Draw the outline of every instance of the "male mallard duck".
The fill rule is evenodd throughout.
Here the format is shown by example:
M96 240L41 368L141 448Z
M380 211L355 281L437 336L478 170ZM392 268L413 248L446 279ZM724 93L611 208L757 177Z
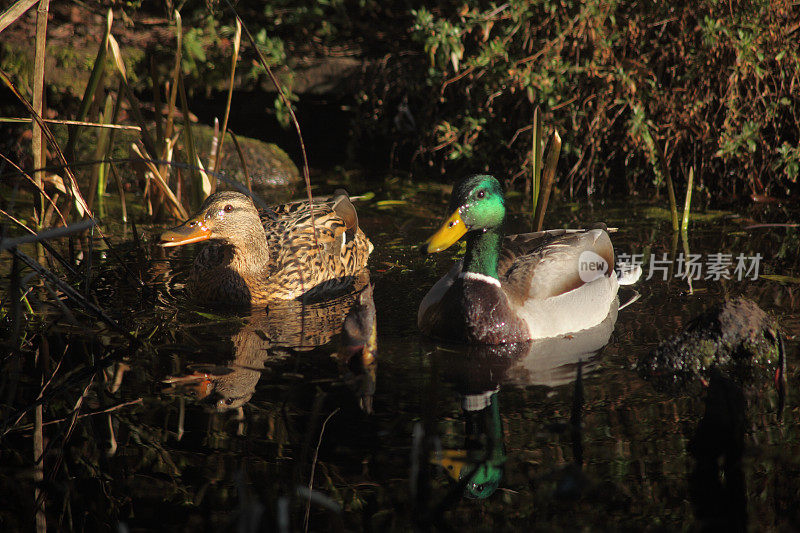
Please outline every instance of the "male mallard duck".
M418 324L423 333L444 339L471 343L498 344L552 337L581 330L599 324L617 304L618 279L614 269L614 251L608 234L602 228L573 232L558 230L502 237L500 228L505 218L504 198L499 182L490 175L476 175L463 180L454 188L449 210L452 214L426 244L425 251L429 253L444 250L466 234L466 255L429 290L419 307Z
M212 240L195 259L188 283L189 290L196 299L236 305L261 304L271 301L293 299L311 292L316 295L346 286L365 265L373 246L358 225L357 214L346 193L340 191L330 201L314 202L316 244L312 229L310 208L308 202L295 202L274 207L272 213L257 210L250 197L237 192L226 191L213 194L206 199L197 214L179 226L161 234L161 245L167 247Z

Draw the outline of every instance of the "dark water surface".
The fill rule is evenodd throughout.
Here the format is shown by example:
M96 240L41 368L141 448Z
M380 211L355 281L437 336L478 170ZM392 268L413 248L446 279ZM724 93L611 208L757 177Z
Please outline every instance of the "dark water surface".
M90 297L139 342L77 309L71 319L47 292L29 298L48 301L27 328L20 351L12 349L0 359L0 530L33 530L36 486L42 490L48 527L54 530L289 531L442 529L479 531L536 530L795 530L800 529L800 433L796 336L800 330L798 231L791 228L750 228L755 223L791 219L776 206L755 215L716 214L698 217L690 227L689 249L706 264L713 253L733 254L732 280L695 280L691 296L686 281L657 271L635 287L642 297L593 331L543 342L482 350L439 345L418 335L416 309L428 288L448 269L459 249L423 258L414 247L429 235L444 214L447 192L435 186L377 192L374 198L356 203L361 225L376 246L369 262L378 322L378 362L374 392L331 356L337 350L340 325L356 295L348 294L326 303L286 303L250 314L201 307L186 300L181 286L195 250L186 247L167 253L151 244L159 228L138 228L146 239L137 249L130 232L112 231L111 239L130 272L97 240L92 255ZM771 368L759 369L753 382L732 393L709 393L699 383L681 390L659 391L637 374L632 365L661 340L681 330L696 315L727 297L745 295L777 317L788 339L788 399L779 420ZM549 227L577 227L600 219L620 229L612 237L618 254L672 254L672 234L663 212L648 205L632 203L557 206L547 217ZM45 438L44 480L34 483L32 428L37 402L43 405ZM733 271L738 254L751 257L761 253L759 279L738 281ZM36 402L43 380L32 360L37 350L46 370L44 401ZM512 215L510 231L530 231L528 216ZM721 399L721 415L705 404L706 395ZM3 336L10 339L12 320L3 318ZM1 267L6 275L12 269L6 253ZM711 447L726 453L702 453Z

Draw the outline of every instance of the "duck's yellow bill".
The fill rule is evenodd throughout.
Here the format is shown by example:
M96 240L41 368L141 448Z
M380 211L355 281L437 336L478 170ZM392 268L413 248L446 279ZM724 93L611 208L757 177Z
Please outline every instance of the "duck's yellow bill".
M207 228L200 217L195 217L176 227L162 233L160 238L162 247L170 247L184 245L211 239L211 230Z
M454 449L445 449L440 453L431 458L430 462L443 467L449 476L455 481L459 481L461 476L462 471L469 462L466 450Z
M428 240L426 249L427 253L432 253L441 251L447 248L459 240L467 231L466 226L460 215L459 210L456 210L432 236Z

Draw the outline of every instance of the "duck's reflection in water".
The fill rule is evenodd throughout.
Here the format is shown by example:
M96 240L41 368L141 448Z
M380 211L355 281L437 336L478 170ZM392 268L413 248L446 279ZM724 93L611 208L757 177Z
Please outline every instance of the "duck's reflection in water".
M437 345L431 349L438 368L442 369L443 378L454 383L461 396L461 404L465 426L464 449L440 449L435 439L428 439L431 463L440 466L455 482L449 497L443 500L431 517L456 500L455 496L460 494L469 498L483 499L492 495L501 484L507 459L499 403L501 384L532 385L554 387L569 384L577 379L570 423L576 467L579 471L582 463L582 446L579 428L583 401L581 377L599 366L599 353L609 340L616 322L617 310L616 305L603 322L593 328L554 338L515 344L471 346ZM424 487L418 487L417 496L429 493ZM421 476L418 483L430 482ZM432 510L426 503L421 506Z
M343 325L338 350L336 356L339 366L340 373L348 385L359 397L359 404L362 410L368 414L372 413L372 398L375 391L377 367L377 332L376 311L373 296L373 286L369 285L359 293L357 299L348 312Z
M698 529L704 531L747 531L747 504L745 480L743 465L744 440L746 425L746 398L741 385L716 368L711 373L705 399L705 412L688 445L688 450L695 460L695 466L689 477L689 494L696 515Z
M364 273L350 291L325 301L308 303L297 300L277 302L264 309L254 310L245 318L242 327L230 336L233 347L232 358L216 364L186 364L185 372L163 380L171 386L164 392L188 393L197 398L213 404L218 412L240 408L251 400L261 377L270 360L277 360L293 352L309 351L336 341L348 347L339 349L337 357L342 363L340 367L346 380L354 385L363 406L370 406L376 374L375 351L375 314L368 274ZM347 324L355 323L348 334L342 332L347 317ZM367 330L366 341L358 334ZM357 351L359 358L351 358Z

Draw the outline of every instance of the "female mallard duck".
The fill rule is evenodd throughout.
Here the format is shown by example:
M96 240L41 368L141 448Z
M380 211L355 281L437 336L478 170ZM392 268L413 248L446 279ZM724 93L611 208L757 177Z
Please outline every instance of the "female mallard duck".
M272 212L258 211L249 197L237 192L226 191L213 194L206 199L197 214L179 226L161 234L161 245L167 247L184 245L206 240L212 241L195 259L188 283L189 292L198 300L237 305L254 305L276 300L287 300L310 294L317 295L346 286L365 265L373 246L358 225L357 213L345 192L338 192L330 201L313 203L315 225L312 229L310 208L308 202L295 202L274 207Z
M608 234L602 229L573 232L559 230L502 237L500 228L505 218L504 198L499 182L490 175L475 175L464 180L454 188L449 210L452 214L426 244L427 253L444 250L466 234L465 257L431 288L421 303L418 314L418 324L423 333L444 339L471 343L498 344L552 337L581 330L599 324L617 304L618 279L614 269L614 251Z

